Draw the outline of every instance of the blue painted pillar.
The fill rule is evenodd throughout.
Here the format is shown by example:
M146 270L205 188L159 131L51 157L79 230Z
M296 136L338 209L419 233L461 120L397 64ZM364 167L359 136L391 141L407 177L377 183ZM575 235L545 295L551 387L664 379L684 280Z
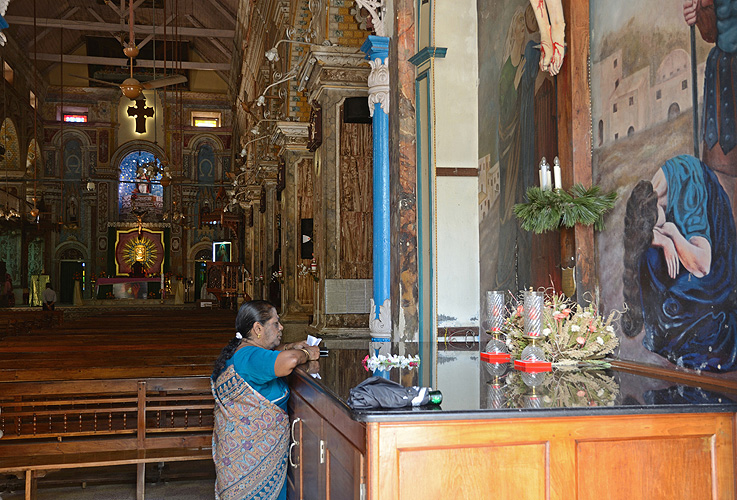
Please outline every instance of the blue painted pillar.
M390 281L391 277L390 256L390 197L389 174L389 132L388 123L389 101L389 80L388 57L389 41L388 37L370 35L360 49L366 54L372 69L368 78L369 94L368 103L373 122L373 308L370 314L369 326L373 337L377 339L387 339L391 337Z

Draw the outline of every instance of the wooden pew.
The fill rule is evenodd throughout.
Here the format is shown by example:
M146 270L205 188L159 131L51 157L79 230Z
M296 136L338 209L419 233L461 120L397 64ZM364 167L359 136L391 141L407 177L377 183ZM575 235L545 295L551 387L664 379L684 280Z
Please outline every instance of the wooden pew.
M27 333L32 330L42 330L47 331L63 324L64 316L63 310L45 311L37 309L29 310L4 310L0 309L0 338L4 335L17 335Z
M211 449L214 404L211 393L209 377L199 377L28 382L8 382L0 384L0 430L4 433L0 440L0 474L12 473L25 478L27 500L34 500L37 479L46 472L62 469L137 464L137 499L144 499L145 463L196 460L212 460Z

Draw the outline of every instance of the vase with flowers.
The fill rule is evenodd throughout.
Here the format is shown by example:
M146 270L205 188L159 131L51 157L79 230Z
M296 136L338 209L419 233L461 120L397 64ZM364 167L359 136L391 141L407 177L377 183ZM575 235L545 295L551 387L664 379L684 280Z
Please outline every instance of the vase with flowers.
M539 336L535 338L536 346L542 349L546 359L552 361L554 367L573 366L597 366L608 367L607 356L611 355L620 344L612 326L618 311L614 311L605 318L600 315L597 302L592 302L584 306L572 302L562 294L546 291L542 312L542 328ZM532 344L532 339L525 334L524 321L524 304L521 298L513 296L509 306L509 310L502 329L510 352L514 358L520 358L523 350Z

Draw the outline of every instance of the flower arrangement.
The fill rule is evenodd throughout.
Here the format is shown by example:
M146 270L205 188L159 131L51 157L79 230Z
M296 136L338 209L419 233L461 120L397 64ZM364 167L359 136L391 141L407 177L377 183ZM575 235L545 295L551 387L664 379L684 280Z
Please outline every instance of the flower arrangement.
M547 359L555 366L600 365L609 366L603 359L618 347L619 341L615 334L612 324L618 311L614 311L605 319L599 315L597 305L594 301L584 307L567 300L564 295L554 293L546 295L542 315L542 335L535 340L537 346L543 349ZM524 348L531 344L532 340L524 335L524 312L521 298L514 297L511 313L507 315L502 328L507 337L506 342L512 356L518 359Z
M387 355L380 354L378 355L367 355L362 362L365 371L388 370L395 367L404 368L415 368L419 366L420 360L419 355L412 356L394 355Z

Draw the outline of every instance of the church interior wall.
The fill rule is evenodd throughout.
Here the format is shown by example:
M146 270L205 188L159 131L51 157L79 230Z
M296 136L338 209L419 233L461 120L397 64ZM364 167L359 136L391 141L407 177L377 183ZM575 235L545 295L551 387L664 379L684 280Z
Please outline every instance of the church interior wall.
M436 245L437 306L438 328L449 326L478 327L479 310L478 306L479 288L478 189L477 165L478 151L478 99L477 94L478 66L476 2L464 0L450 4L439 2L433 3L434 15L443 23L436 23L433 35L435 46L447 48L445 57L436 59L432 66L432 87L434 106L430 120L434 138L432 146L435 167ZM467 176L448 175L459 171L470 172Z

